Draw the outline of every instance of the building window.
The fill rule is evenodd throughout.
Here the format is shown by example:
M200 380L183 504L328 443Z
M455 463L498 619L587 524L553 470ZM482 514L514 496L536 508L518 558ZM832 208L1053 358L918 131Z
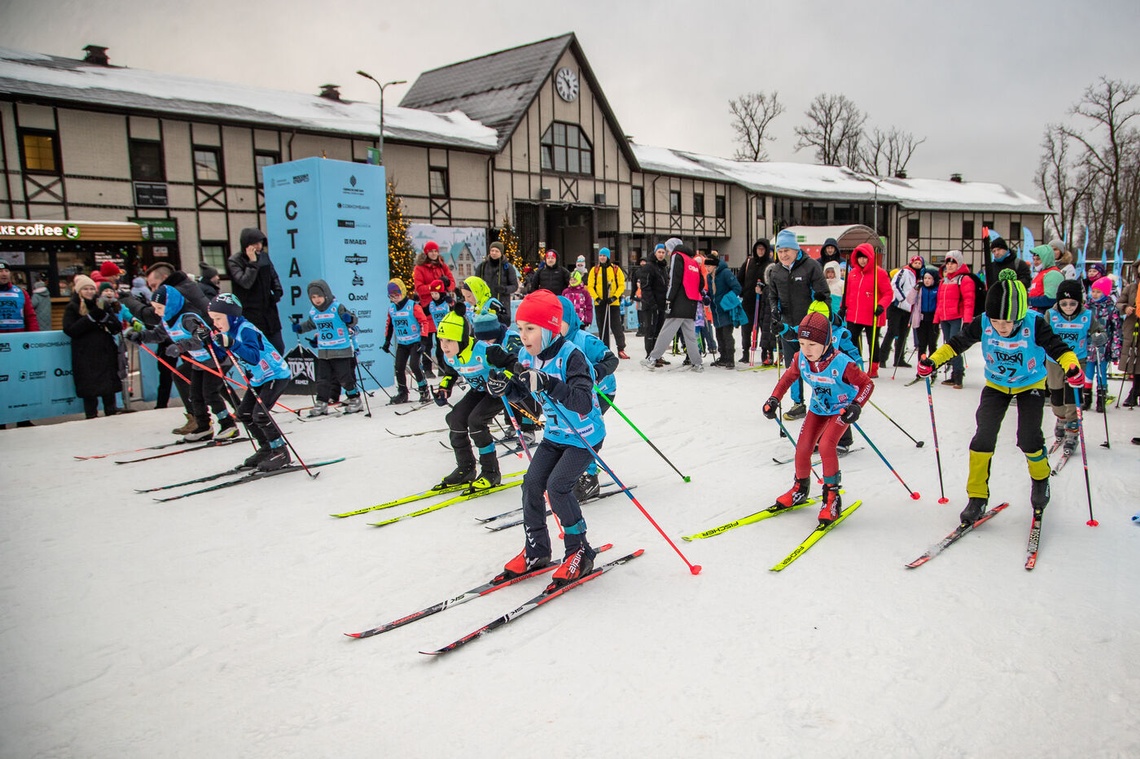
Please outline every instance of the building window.
M220 152L218 148L193 147L195 181L199 184L222 184Z
M61 173L58 149L58 136L56 132L40 130L20 130L21 157L23 165L23 171L29 173L56 174Z
M1009 240L1016 241L1021 240L1022 236L1022 224L1019 222L1011 222Z
M577 125L554 121L540 140L542 170L574 174L593 175L592 145Z
M129 148L132 180L147 182L165 182L165 176L162 146L160 142L154 141L131 139L129 143Z
M632 210L639 211L644 211L644 192L643 187L635 186L632 189L632 199L631 204Z
M429 192L432 197L449 197L449 183L448 168L429 168Z
M726 218L726 199L724 195L717 195L715 198L714 204L715 218L722 219Z
M983 221L983 226L987 229L991 230L995 229L995 225L993 221L989 220L990 221Z
M696 216L705 216L705 197L703 193L694 193L693 200L693 214Z
M919 239L920 235L920 219L907 219L907 240Z
M201 254L201 260L205 262L210 266L218 271L223 278L228 278L228 274L225 263L227 258L227 243L215 241L202 241L200 246Z
M962 227L962 240L973 240L975 232L974 219L969 220L963 220Z
M855 223L858 218L858 208L854 205L844 205L840 204L833 207L833 222L836 224L846 224Z
M756 219L762 220L766 218L766 198L763 196L759 196L755 199L756 205Z
M807 222L812 225L826 225L828 222L828 209L826 205L805 205L804 210L804 214Z
M265 167L274 165L280 162L280 157L279 153L272 151L257 151L254 156L254 160L257 186L264 187L264 177L263 172Z
M669 212L673 214L681 214L681 194L679 190L669 190Z

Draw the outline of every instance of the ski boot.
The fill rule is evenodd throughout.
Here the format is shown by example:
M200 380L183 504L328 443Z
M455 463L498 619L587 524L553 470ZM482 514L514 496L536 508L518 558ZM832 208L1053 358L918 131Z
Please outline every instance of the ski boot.
M1054 440L1049 450L1050 453L1055 452L1065 442L1066 432L1066 423L1063 419L1058 419L1055 424L1054 431Z
M1065 429L1063 445L1063 453L1067 456L1072 454L1075 450L1079 441L1079 424L1076 420L1065 423Z
M804 403L800 402L795 404L785 413L783 417L785 421L794 421L806 417L807 410Z
M257 464L257 470L263 472L268 472L280 470L290 464L291 458L287 447L283 444L277 447L268 449L268 455Z
M347 397L343 412L345 414L360 413L363 409L363 402L360 394L357 394Z
M1086 412L1090 410L1092 401L1092 389L1091 385L1087 385L1080 390L1081 402L1081 409Z
M270 450L267 445L262 445L250 456L246 458L240 468L243 469L256 469L262 461L266 459L270 454Z
M212 425L208 418L205 420L196 420L196 429L186 434L183 439L186 442L197 442L211 440L214 435Z
M419 395L419 403L427 403L432 401L432 397L430 387L425 384L425 385L418 387Z
M1106 413L1107 399L1107 388L1098 388L1096 396L1096 413L1102 414Z
M593 559L597 552L584 542L575 549L569 549L564 559L552 575L552 581L548 587L547 593L557 588L574 582L589 574L593 571Z
M842 502L838 484L825 484L823 488L822 503L818 516L818 520L821 525L825 525L830 524L839 518L842 508Z
M1031 495L1030 501L1036 516L1048 505L1050 498L1050 486L1049 477L1039 480L1032 480Z
M230 413L219 420L219 429L215 436L215 440L226 440L234 438L239 435L239 430L235 419Z
M986 511L987 505L987 499L981 498L972 498L968 501L967 505L960 515L960 520L962 525L973 525L982 515Z
M525 549L504 565L504 571L491 580L493 584L498 584L550 565L551 556L528 557Z
M473 483L476 479L476 470L473 463L466 465L458 465L455 470L443 478L440 483L433 488L433 490L441 490L458 485L469 484Z
M493 452L488 454L481 454L479 458L480 470L479 477L471 483L471 491L489 490L500 485L502 481L497 455Z
M389 405L397 405L407 403L409 399L408 396L408 392L406 387L399 387L396 394L392 396L388 404Z
M581 502L588 500L597 496L600 489L598 478L596 474L587 473L581 475L574 487L574 494L578 501Z
M784 494L778 497L774 505L781 509L788 509L802 504L807 502L810 485L810 478L804 478L802 479L796 479L791 489Z
M328 403L322 400L316 400L312 409L310 409L307 415L308 418L313 418L328 414L329 410Z

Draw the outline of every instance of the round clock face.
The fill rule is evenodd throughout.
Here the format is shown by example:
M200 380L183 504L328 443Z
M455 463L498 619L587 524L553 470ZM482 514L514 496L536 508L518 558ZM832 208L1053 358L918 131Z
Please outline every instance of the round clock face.
M576 99L579 89L579 83L577 74L569 68L562 68L555 74L555 87L558 94L564 101L570 102Z

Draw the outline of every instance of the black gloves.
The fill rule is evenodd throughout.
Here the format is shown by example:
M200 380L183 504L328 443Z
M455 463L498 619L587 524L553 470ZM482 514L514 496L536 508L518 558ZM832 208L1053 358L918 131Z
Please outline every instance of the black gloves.
M814 301L828 303L830 302L831 298L830 292L814 292L813 297Z
M531 393L545 392L550 388L553 383L553 379L547 374L543 372L531 369L526 369L515 375L514 379L526 388Z
M501 369L513 367L517 360L517 356L512 354L499 345L490 345L485 350L485 355L488 363L493 366Z
M876 306L874 310L874 315L877 316L881 315L884 311L884 309L882 305L876 305Z
M386 353L391 354L390 345L390 340L386 340L381 347L381 350Z
M764 416L769 419L776 419L779 411L779 399L772 395L765 403L762 408Z
M434 400L437 406L446 406L451 395L452 389L449 377L445 377L434 391Z
M211 336L209 328L204 324L199 324L194 330L194 336L204 344L209 344Z
M496 397L501 397L506 394L509 385L511 380L506 375L501 372L491 372L486 381L486 389L489 394Z
M858 419L861 413L861 408L857 403L852 403L846 406L839 416L842 423L849 425L855 423Z

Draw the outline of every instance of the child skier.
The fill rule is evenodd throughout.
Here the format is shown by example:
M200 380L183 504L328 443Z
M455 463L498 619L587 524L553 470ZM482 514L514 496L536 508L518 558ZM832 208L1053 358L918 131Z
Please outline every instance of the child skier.
M440 368L440 375L442 378L444 371L444 356L439 343L438 328L444 316L451 312L455 299L446 289L442 280L433 280L429 286L430 299L426 305L426 309L436 330L435 335L434 357L436 365ZM425 359L424 364L425 377L434 377L430 362L427 358L427 354L431 354L431 337L430 334L424 342Z
M410 366L413 378L416 382L420 402L429 402L431 398L422 367L422 337L434 331L434 326L419 304L409 298L403 282L398 278L393 278L388 285L389 307L385 330L385 340L381 349L390 354L391 342L394 336L397 343L395 358L395 375L398 388L388 405L408 403L408 391L405 370Z
M202 340L196 335L203 330L208 332L207 317L186 300L177 288L163 284L156 289L151 304L156 315L162 320L160 329L126 333L129 340L158 342L166 335L173 341L165 353L172 359L184 354L202 366L183 363L184 371L189 367L190 381L188 397L190 409L196 424L196 431L186 433L183 439L190 442L211 439L228 439L238 435L237 423L224 401L224 379L216 374L215 355L223 375L233 366L223 351L217 350L211 355L209 340ZM219 423L218 433L214 435L209 415L212 410Z
M984 315L968 323L930 356L921 359L917 368L919 376L928 377L942 364L960 355L976 342L982 343L986 382L976 415L977 428L969 447L968 503L960 516L963 525L972 525L984 512L988 503L990 466L999 430L1012 399L1016 396L1018 417L1017 445L1025 454L1032 483L1030 498L1035 518L1039 518L1049 501L1050 466L1045 452L1042 420L1045 398L1046 358L1051 358L1064 369L1066 381L1072 386L1083 386L1084 376L1078 359L1061 338L1054 333L1041 313L1028 311L1028 294L1013 270L1001 270L999 281L988 289Z
M912 303L911 314L911 326L913 330L916 355L920 357L932 354L937 349L938 335L938 326L933 322L937 306L939 285L937 269L927 267L922 270L918 281L906 298Z
M619 364L619 360L598 337L582 329L576 310L570 300L564 296L559 299L562 304L562 335L582 350L594 370L596 387L612 401L616 393L617 386L615 372ZM575 487L575 494L579 501L587 500L597 495L600 488L598 480L598 463L591 457L589 464ZM599 395L598 400L600 411L603 416L610 407Z
M1050 327L1068 346L1082 363L1082 379L1084 375L1083 365L1087 362L1090 346L1098 349L1104 344L1106 337L1103 327L1089 309L1083 307L1083 288L1077 280L1064 280L1058 286L1056 303L1045 312ZM1079 426L1073 390L1068 387L1060 367L1050 361L1047 365L1047 381L1053 413L1057 419L1054 432L1056 443L1051 447L1050 453L1063 444L1065 457L1075 450L1078 440Z
M488 358L494 349L504 357L499 363L513 363L522 344L516 332L504 329L501 338L498 328L502 325L494 314L484 315L494 324L493 342L480 339L475 335L472 325L465 317L466 308L463 302L442 318L436 333L444 358L444 373L434 394L437 405L444 406L448 404L455 382L462 377L469 389L463 398L456 403L446 417L450 439L457 465L455 470L443 478L437 489L470 482L472 490L486 490L501 484L501 474L493 436L488 425L504 408L501 399L487 393L487 379L493 367ZM478 450L479 473L476 477L476 459L471 447L473 442Z
M522 493L525 535L525 548L505 565L502 577L509 579L550 563L551 545L545 514L544 491L564 530L565 558L553 575L553 586L570 583L591 572L596 551L589 544L580 506L573 489L592 457L583 440L597 452L605 438L605 427L594 390L594 371L584 353L562 335L562 304L551 291L539 290L528 295L520 304L515 316L524 347L509 371L493 372L486 383L490 394L521 400L532 394L538 395L546 417L545 435L534 452L524 480Z
M1106 277L1093 282L1089 288L1088 308L1105 329L1105 344L1095 351L1087 365L1086 374L1087 381L1096 383L1096 413L1105 413L1107 403L1108 381L1108 366L1119 359L1122 340L1121 335L1121 317L1115 306L1112 295L1112 281Z
M576 270L571 273L569 286L563 290L561 295L570 301L581 325L587 327L591 326L593 313L591 295L583 283L581 274Z
M347 414L360 412L363 407L356 381L355 351L351 338L351 328L356 322L356 316L334 297L329 286L324 280L318 279L308 285L307 290L312 306L307 320L293 323L292 330L298 335L313 330L317 330L316 389L315 407L309 411L309 418L328 414L328 405L339 396L340 388L344 389L347 399L343 412Z
M244 468L256 468L261 471L274 471L286 466L292 461L280 430L269 412L288 385L291 378L289 367L277 350L257 327L243 318L241 301L232 293L221 293L209 302L209 315L216 330L213 334L203 325L197 332L197 337L205 343L212 338L215 345L236 357L248 382L248 389L238 404L237 415L259 444L258 450L243 463Z
M811 405L800 430L795 459L795 481L791 489L777 499L775 505L787 509L807 501L810 485L811 459L817 445L822 460L824 479L822 503L818 516L820 524L829 524L839 518L843 506L839 491L841 474L838 466L837 443L848 427L856 421L874 389L874 384L850 356L839 350L832 342L831 323L825 315L817 311L808 313L801 322L797 332L799 347L790 367L781 376L771 396L763 405L763 414L770 419L775 419L781 397L801 377L812 389Z

